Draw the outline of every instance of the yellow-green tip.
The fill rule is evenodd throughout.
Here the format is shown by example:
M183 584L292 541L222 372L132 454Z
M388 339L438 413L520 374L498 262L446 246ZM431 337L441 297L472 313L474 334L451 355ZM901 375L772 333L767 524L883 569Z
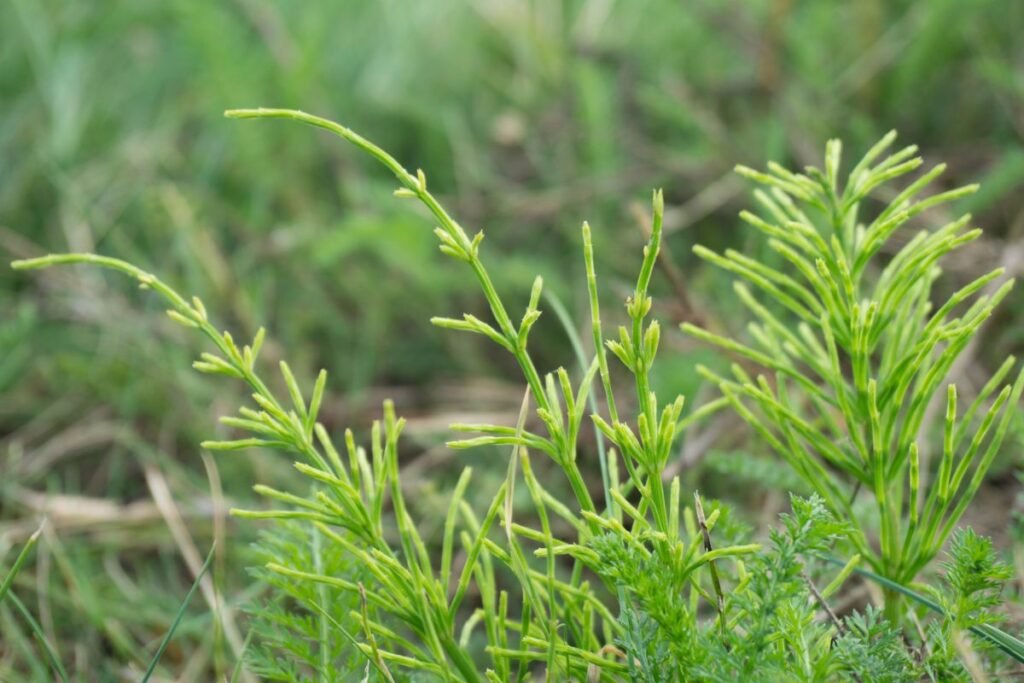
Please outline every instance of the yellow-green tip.
M11 262L11 267L16 270L25 270L42 268L55 265L90 263L107 266L117 265L122 266L129 266L131 265L119 260L88 253L71 253L53 253L29 259L22 259Z
M37 258L33 259L21 259L13 261L10 264L11 268L15 270L27 270L42 267L45 265L43 258Z

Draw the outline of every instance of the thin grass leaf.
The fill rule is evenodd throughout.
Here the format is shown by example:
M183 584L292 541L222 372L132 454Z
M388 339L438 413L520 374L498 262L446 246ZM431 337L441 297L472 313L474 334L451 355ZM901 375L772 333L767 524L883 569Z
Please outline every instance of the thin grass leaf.
M987 640L1018 662L1024 663L1024 641L990 624L969 627L969 631ZM949 616L938 603L923 595L903 585L864 568L854 567L853 572L866 578L889 590L894 591L909 598L935 612L944 616ZM825 556L821 559L838 566L843 567L847 564L838 558Z
M27 561L42 532L42 526L31 535L22 548L4 579L0 584L0 605L9 591L16 577Z
M141 679L141 683L147 683L157 668L159 661L173 637L185 614L188 605L193 595L199 587L202 579L210 568L212 564L217 544L213 543L211 548L192 585L184 598L172 623L151 660L146 671Z
M41 626L18 597L14 593L10 593L8 599L26 622L40 646L52 671L56 673L59 678L66 683L69 679L66 671L60 661L55 648L46 636Z

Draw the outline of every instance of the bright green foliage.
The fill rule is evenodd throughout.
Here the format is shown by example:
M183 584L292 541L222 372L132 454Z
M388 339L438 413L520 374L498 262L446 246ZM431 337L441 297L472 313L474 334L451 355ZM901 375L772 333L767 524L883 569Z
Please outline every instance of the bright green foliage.
M991 666L992 658L981 659L975 652L985 652L999 646L1006 652L1023 644L993 627L1003 620L1003 616L992 610L1001 604L1004 584L1012 577L1012 569L998 558L989 539L977 536L971 529L958 529L951 538L947 558L942 564L945 574L942 588L927 587L928 592L946 614L946 619L930 623L927 628L928 656L924 662L927 673L935 680L968 682L977 680L974 674L980 669L987 676L1000 676Z
M997 623L1003 619L990 610L1001 604L1001 593L1004 584L1012 578L1013 572L1011 567L998 559L994 552L990 538L978 537L972 529L957 530L951 541L948 560L942 563L950 593L935 592L936 596L952 619L953 626L961 630L983 624Z
M679 539L680 500L678 479L667 497L662 475L684 406L681 397L658 413L657 399L650 390L649 373L659 345L659 323L644 324L653 303L647 292L660 245L663 203L660 192L655 194L652 236L645 253L635 291L627 304L632 329L619 328L619 341L607 345L634 376L640 412L636 419L639 439L627 423L619 421L603 347L589 227L583 227L597 356L576 389L564 368L541 378L527 349L528 333L540 316L541 279L535 280L527 308L518 325L514 323L488 275L480 255L483 232L470 238L428 191L425 173L409 174L392 156L340 125L299 112L283 110L244 110L227 113L238 118L289 118L327 129L366 151L392 171L402 186L395 195L421 200L441 225L436 230L442 252L468 265L478 280L496 323L496 327L467 314L463 319L433 318L435 325L484 335L512 354L522 369L536 413L548 433L542 436L524 429L525 412L518 427L491 425L454 425L457 430L478 432L484 436L452 442L450 446L513 445L514 449L504 492L503 518L508 549L487 546L479 529L473 529L476 538L463 543L473 559L479 545L507 564L522 585L524 606L518 650L503 646L508 637L503 605L508 599L496 593L493 575L482 577L483 617L489 634L496 633L501 647L490 647L496 677L504 681L527 660L543 660L551 672L565 666L569 672L596 664L614 670L618 667L589 652L599 651L608 638L595 638L596 617L606 636L612 633L613 621L593 598L579 597L581 610L562 613L562 627L573 638L563 645L558 622L558 600L581 590L581 565L594 564L596 557L584 541L601 529L635 535L651 533L659 552L675 559L676 585L694 580L695 570L718 557L753 552L757 546L738 546L703 552L697 538ZM591 383L600 371L612 422L593 416L601 430L618 446L630 477L621 490L617 480L608 484L610 518L598 514L576 463L576 445ZM533 475L525 448L546 453L562 468L577 499L578 513L558 503ZM522 466L523 478L543 526L540 533L512 522L511 503L519 462ZM552 537L548 518L554 513L576 528L580 543L566 543ZM543 575L531 568L519 538L542 546L536 554L547 559ZM457 503L451 506L440 572L446 578ZM577 562L566 585L557 577L555 555L569 555ZM468 579L460 580L448 612L449 621L461 603ZM483 523L484 534L499 511L500 492ZM639 509L625 499L630 488L640 492ZM623 513L630 517L628 533L620 520ZM430 568L424 552L420 554L427 574ZM713 581L720 596L721 589L712 568ZM469 483L465 473L459 487Z
M880 618L875 610L829 621L819 620L820 598L812 593L810 573L813 557L832 548L833 543L847 532L846 525L836 521L817 496L808 499L792 498L793 513L783 517L783 529L772 533L772 549L751 557L740 568L733 588L723 601L728 628L718 628L713 620L699 619L695 606L700 593L692 590L681 600L678 587L683 583L673 570L671 558L630 547L606 536L594 540L602 560L598 571L625 591L627 598L621 621L625 630L618 644L638 659L629 679L646 683L699 680L716 681L754 680L759 681L919 681L920 669L906 648L899 631ZM848 570L818 595L832 594Z
M744 616L744 629L740 632L732 631L734 642L726 643L724 655L736 661L732 670L739 674L739 679L762 680L776 679L787 672L800 672L808 680L828 680L837 668L830 655L831 641L835 634L833 624L814 623L818 606L809 599L803 557L825 553L846 528L826 511L820 498L805 500L792 498L792 514L783 515L784 529L772 532L773 553L760 557L749 569L749 582L735 596L736 605Z
M920 666L916 665L907 649L900 629L884 619L880 610L870 606L864 613L855 613L844 620L846 632L838 638L834 645L836 658L857 680L884 683L910 683L920 680Z
M661 241L662 194L654 195L652 229L635 288L625 305L629 320L614 341L604 343L590 229L582 227L595 356L576 383L564 368L541 375L527 348L529 333L540 317L542 281L535 280L525 312L517 324L494 286L481 257L482 232L470 237L429 192L424 172L409 173L390 155L341 125L288 109L229 111L235 118L286 118L329 130L373 156L398 178L397 196L418 199L436 219L441 251L469 267L487 302L494 320L433 318L437 326L483 335L512 355L522 371L527 390L517 425L452 425L455 430L479 435L451 442L451 447L511 446L507 475L481 516L464 498L473 474L466 467L451 494L439 550L428 545L411 513L400 478L398 446L404 423L386 401L383 418L373 425L367 450L347 431L341 448L318 420L327 374L321 371L307 396L286 363L279 367L288 398L280 398L262 377L258 361L265 336L262 328L246 346L213 325L200 299L187 300L154 276L120 260L85 254L61 255L14 263L17 269L67 263L91 263L124 272L168 301L170 318L205 335L217 349L194 362L196 370L241 380L251 390L253 403L221 421L244 438L203 443L210 450L272 449L298 457L294 468L308 479L310 493L301 496L260 484L254 488L273 508L232 511L238 517L274 521L257 552L267 562L256 574L275 590L271 605L254 612L253 667L270 679L364 680L527 681L542 671L548 681L817 680L913 680L919 668L889 626L871 612L840 621L826 604L859 562L857 554L818 592L809 573L814 558L852 534L856 546L875 563L863 531L841 523L840 481L813 482L824 491L808 500L796 498L768 552L725 531L722 544L711 539L722 509L705 514L699 495L691 508L684 505L678 477L666 482L664 472L677 434L692 422L731 403L751 417L738 395L764 396L770 388L721 380L725 396L682 417L682 397L660 408L649 381L661 337L648 289ZM577 446L594 381L600 375L609 416L591 415L597 430L614 444L603 467L604 511L599 511L577 462ZM638 414L624 420L614 394L606 347L632 375ZM563 502L537 478L530 453L544 453L566 477L576 500ZM957 581L971 597L988 593L982 554L965 547L974 564L965 563ZM793 363L723 342L753 355L786 376L797 378L815 401L827 400ZM873 317L866 316L850 337L862 346L871 335ZM786 330L765 312L767 324L757 337L768 342ZM823 311L825 330L841 327L844 319ZM516 501L526 498L533 508L527 518L520 517ZM782 421L788 442L799 443L793 427ZM974 597L969 612L992 604ZM779 414L796 414L787 406L769 404ZM814 243L807 227L797 241ZM770 431L761 429L770 442L782 445ZM785 180L804 190L805 181ZM814 440L810 429L795 432Z
M324 542L323 536L315 526L301 521L280 521L269 530L263 532L255 546L255 558L261 565L251 570L252 577L266 584L270 591L253 600L245 609L251 617L252 643L247 650L246 664L251 671L266 680L294 683L316 679L322 680L354 678L367 664L353 643L340 632L356 623L350 615L360 608L359 596L320 583L294 580L288 575L268 570L265 565L275 563L291 571L303 571L311 568L323 575L367 580L353 564L353 558L338 544Z
M801 175L772 163L764 173L741 167L736 170L765 187L754 194L766 217L744 211L742 219L764 235L784 265L776 268L731 250L720 255L698 246L697 254L740 277L735 292L758 321L749 325L750 345L686 324L683 330L757 364L767 373L752 377L747 368L735 363L731 377L702 370L763 439L776 450L839 517L856 522L849 540L876 572L899 583L909 583L936 556L974 496L997 453L1024 388L1024 373L1010 386L1003 385L1015 362L1009 357L966 408L959 403L955 385L943 386L952 366L1011 287L1000 268L975 279L937 306L932 292L944 257L980 236L967 215L935 230L920 229L900 247L892 237L925 210L975 192L973 185L922 197L924 191L944 170L942 163L896 191L881 206L870 199L895 179L914 171L923 163L912 146L884 156L896 137L892 132L870 150L842 182L839 140L827 144L824 169L808 168ZM921 470L926 462L929 406L945 397L943 438L936 450L936 473ZM862 489L875 499L880 544L871 544L871 522L852 514L853 499Z

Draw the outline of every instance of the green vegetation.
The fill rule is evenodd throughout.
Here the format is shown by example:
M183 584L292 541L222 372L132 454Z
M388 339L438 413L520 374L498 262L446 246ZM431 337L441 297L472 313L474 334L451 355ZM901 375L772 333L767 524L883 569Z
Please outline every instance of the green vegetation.
M1022 428L1012 355L1020 356L1020 289L998 289L1021 270L1020 41L1024 7L1008 0L852 3L846 8L772 0L730 5L663 1L527 3L442 0L399 11L388 3L131 2L96 12L65 3L16 0L0 5L0 246L8 260L90 251L133 277L157 272L179 291L202 295L208 350L181 325L160 323L119 280L79 267L0 275L0 680L220 680L363 680L472 676L634 679L1000 680L1019 670L1021 534L1014 525ZM316 131L219 121L215 112L243 103L280 103L338 116L409 167L430 171L429 194L418 174L383 172ZM892 177L861 199L857 188L912 160L914 152L883 169L884 152L856 174L831 145L822 174L781 172L819 163L819 143L835 135L862 153L892 127L950 168L927 185ZM757 230L803 220L760 203L750 231L735 216L751 206L734 165L760 168L766 158L780 163L752 176L781 186L825 242ZM906 198L930 210L882 227ZM211 383L188 367L202 350L197 367L242 381ZM199 308L190 296L171 303L187 323ZM427 207L390 199L397 180ZM851 337L876 301L868 342ZM448 257L438 257L428 220L439 226ZM878 229L870 242L849 231L856 221ZM252 447L244 454L198 448L203 443ZM961 197L955 189L977 180L981 190ZM762 194L787 213L771 183ZM232 415L211 434L211 416ZM663 186L652 205L638 199Z
M794 319L786 322L738 283L734 290L760 322L749 329L758 349L712 334L686 322L682 329L774 371L774 383L761 374L754 381L740 365L733 365L734 380L704 369L734 407L826 502L833 513L859 526L850 541L876 572L898 583L910 583L941 549L981 485L1001 445L1024 390L1024 371L1011 386L1000 386L1016 363L1011 356L985 384L957 423L957 386L948 384L942 445L934 483L922 487L920 447L925 416L956 360L1013 287L1013 280L998 283L1006 269L988 271L955 292L937 310L933 290L943 260L982 235L981 229L968 229L969 214L932 231L920 230L885 263L871 268L888 240L925 210L975 193L973 185L914 199L946 169L943 163L917 178L869 220L858 212L870 193L921 166L913 145L880 159L896 137L891 132L856 164L843 187L839 179L841 144L835 140L828 144L824 171L809 167L805 176L772 164L768 175L741 166L738 172L771 188L754 194L769 215L767 220L745 211L740 217L770 238L769 244L798 278L729 250L722 256L697 246L699 255L750 282ZM859 490L872 494L877 515L867 524L852 509ZM867 531L879 527L879 548L871 548ZM761 415L751 412L746 402L756 405ZM816 213L816 223L800 207Z
M751 331L775 358L690 326L690 331L778 371L775 392L759 377L760 392L735 365L741 386L716 378L728 401L715 400L682 419L683 397L661 409L649 383L661 338L648 289L662 243L664 203L660 191L654 194L653 221L635 289L625 304L631 328L619 327L619 341L604 342L590 228L582 229L596 355L576 388L565 368L541 377L528 349L529 331L539 319L543 280L536 278L522 320L514 323L482 260L483 231L470 237L429 191L425 172L410 173L391 155L342 125L292 109L228 110L228 118L291 119L331 131L385 165L399 181L396 197L416 199L434 216L441 253L470 267L490 308L496 327L473 316L431 319L439 327L480 334L515 356L528 388L516 427L496 424L452 425L483 436L448 443L449 447L513 446L507 476L481 520L464 498L473 472L465 467L450 498L438 567L408 507L400 478L398 441L405 424L389 401L373 426L369 456L346 431L347 463L318 419L328 376L321 370L308 401L286 362L279 363L289 399L280 402L257 372L265 330L239 349L231 333L217 330L198 297L189 301L151 274L121 260L87 254L56 255L13 262L16 270L85 262L119 271L166 299L170 319L203 333L218 349L192 364L200 372L242 380L255 403L220 421L248 437L202 443L209 450L277 449L300 457L294 468L311 481L308 497L258 484L253 489L276 505L270 510L233 510L237 517L283 523L264 567L319 625L315 635L292 617L291 636L254 644L259 672L283 680L353 676L353 651L359 651L381 681L423 675L436 680L485 681L529 680L540 662L545 680L675 681L722 678L827 680L969 678L971 665L953 654L964 629L974 628L981 641L1024 663L1024 643L991 626L1009 570L996 559L990 546L969 531L956 537L947 569L948 593L938 589L940 619L921 634L922 659L897 639L907 615L892 587L914 579L939 550L934 537L965 477L990 426L1009 397L1018 401L1024 380L1000 393L953 473L955 390L952 386L936 493L920 496L919 455L911 449L907 539L913 570L903 579L893 534L899 529L902 487L892 482L905 468L883 444L884 429L903 421L915 428L938 380L913 382L916 375L941 378L994 305L984 298L945 330L948 311L1002 273L997 271L964 288L929 318L927 295L938 258L966 240L956 235L965 219L911 241L881 275L899 294L879 286L881 304L859 300L860 276L874 253L920 209L967 194L961 189L909 204L935 172L912 184L867 227L857 222L856 208L872 189L919 164L910 147L871 167L895 136L889 135L858 164L844 193L838 190L839 142L829 143L824 172L809 168L808 177L773 167L773 177L742 170L779 189L774 198L759 194L781 226L747 216L748 221L813 253L818 275L780 241L774 243L810 280L820 300L785 275L734 252L717 261L749 278L797 314L807 310L778 286L788 286L817 310L824 346L804 322L801 341L741 287L736 290L767 325ZM769 554L752 543L711 546L720 508L707 518L698 494L692 509L682 508L680 479L663 474L678 431L730 403L824 496L794 501ZM577 442L592 385L600 372L609 418L590 417L613 446L602 465L605 511L599 514L578 464ZM826 603L865 555L886 582L886 624L870 611L840 620ZM837 477L831 478L814 454L873 489L881 518L880 551L875 555ZM827 408L839 407L849 425L866 424L861 462L833 455ZM631 423L620 420L605 349L606 345L634 378L639 413ZM858 550L822 593L816 590L804 564L828 553L837 539ZM913 385L911 409L882 412L875 378L867 379L875 356L903 373L884 386L900 398ZM565 476L576 501L567 506L539 482L528 452L547 453ZM815 424L793 415L782 377L796 378L819 402ZM1005 417L949 520L951 528L976 491L1009 422ZM788 439L788 450L737 399L740 390L761 399ZM540 524L514 522L514 495L520 472ZM839 395L831 401L786 357L773 333L787 336L787 352L815 371ZM788 195L806 200L830 219L831 247ZM360 604L347 614L331 617L332 591ZM483 629L485 666L475 659L469 645L476 628ZM300 539L314 544L307 562L288 566L279 559L301 553ZM324 558L340 553L353 563L324 574ZM984 389L967 422L1012 364L1012 359ZM839 361L837 337L852 366L852 391ZM526 429L531 400L546 434ZM570 539L554 535L551 522L558 517L574 531ZM456 532L466 561L457 572L452 565ZM875 353L880 338L893 339L897 350ZM933 365L926 364L940 340L949 346ZM867 422L858 422L850 403L866 409ZM495 570L502 565L512 574L509 588ZM702 601L714 608L713 617L700 619ZM274 660L298 661L295 667L267 667ZM151 672L171 636L167 634L150 667ZM295 520L307 525L308 534L296 536ZM496 520L504 530L503 542L494 541ZM832 623L815 623L818 606ZM212 550L188 597L213 558ZM480 604L466 601L472 586ZM620 481L617 452L626 471Z

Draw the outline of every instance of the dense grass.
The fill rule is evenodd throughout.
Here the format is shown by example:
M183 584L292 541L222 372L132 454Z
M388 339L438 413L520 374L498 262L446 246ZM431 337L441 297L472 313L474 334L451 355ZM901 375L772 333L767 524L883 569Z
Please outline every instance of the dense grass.
M73 3L14 1L0 6L0 246L10 259L68 250L95 250L130 260L204 299L233 328L253 332L262 322L275 331L264 353L276 360L284 347L301 377L325 366L335 378L322 410L329 425L364 424L383 394L395 395L400 412L413 417L412 472L455 473L439 444L449 417L498 412L513 423L519 399L515 364L477 340L432 332L423 324L431 313L483 312L484 302L436 252L430 231L391 200L389 176L316 138L272 127L233 126L219 118L223 109L244 104L294 105L340 118L387 148L408 166L431 169L431 186L467 225L486 227L496 283L527 301L523 284L539 271L582 326L578 224L585 217L608 248L598 252L606 298L622 299L631 287L650 186L666 188L665 248L677 278L658 271L653 281L663 319L695 321L721 331L740 331L746 316L720 291L729 281L689 255L693 243L763 249L737 226L742 187L730 174L734 163L811 163L825 138L839 136L860 151L892 127L950 166L949 187L980 179L984 189L965 203L987 236L949 270L950 288L1001 264L1018 270L1024 228L1021 51L1024 8L1014 0L853 3L841 10L818 3L560 3L434 2L411 9L388 3L339 2L299 8L290 3L121 2L100 12ZM198 678L231 672L245 634L211 633L210 603L221 593L232 610L262 594L243 572L251 527L225 522L219 490L234 502L250 502L249 482L284 478L285 464L270 458L203 457L195 444L210 436L210 415L230 412L235 397L213 391L186 369L194 354L173 324L151 333L158 309L133 306L122 284L83 270L28 280L0 271L0 459L0 556L6 568L45 514L51 523L14 586L74 675L104 679L145 670L199 569L210 539L223 536L203 600L194 599L160 665L163 672ZM1012 293L961 372L968 388L1020 347L1021 293ZM46 676L28 625L4 605L0 677ZM665 334L673 353L653 382L664 394L702 394L693 361L721 362L679 336ZM554 316L538 325L532 344L544 368L575 361ZM693 449L686 483L725 493L719 468ZM768 452L727 423L715 448L755 458ZM769 486L742 504L751 523L778 501ZM997 486L1011 480L1020 432L1011 432L1009 452L995 468ZM427 483L421 500L443 505L447 485ZM502 477L502 462L491 471L475 457L479 476ZM1004 505L992 526L1006 528Z

